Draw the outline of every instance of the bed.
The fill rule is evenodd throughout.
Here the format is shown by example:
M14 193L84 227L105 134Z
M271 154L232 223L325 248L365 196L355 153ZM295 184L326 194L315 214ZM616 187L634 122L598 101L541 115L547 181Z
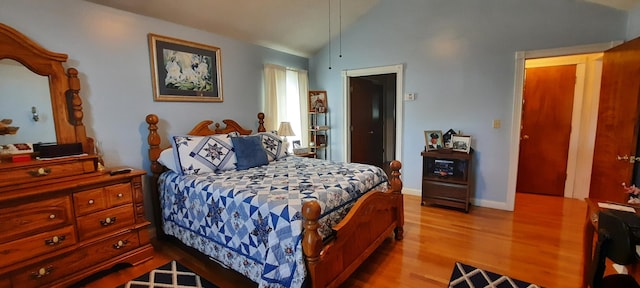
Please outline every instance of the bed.
M223 120L224 127L209 120L199 122L189 133L168 137L172 149L160 149L161 140L158 129L159 118L153 114L147 115L150 169L153 176L152 201L156 231L159 239L167 238L184 244L213 259L220 264L241 273L262 287L337 287L387 238L393 236L397 241L403 238L404 211L399 161L393 161L389 178L379 167L354 163L341 163L324 160L283 155L278 137L264 131L264 113L258 113L258 132L253 134L233 120ZM208 141L218 141L205 157L229 150L235 151L233 161L217 161L215 167L198 166L184 156L200 157L194 148ZM259 157L247 152L255 150L255 145L263 145ZM264 164L263 153L269 158ZM230 142L233 148L224 146Z

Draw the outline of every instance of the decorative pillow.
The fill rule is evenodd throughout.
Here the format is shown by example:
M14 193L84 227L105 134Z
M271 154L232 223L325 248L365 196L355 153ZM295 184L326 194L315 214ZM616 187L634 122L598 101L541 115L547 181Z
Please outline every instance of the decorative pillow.
M180 170L182 175L190 175L222 171L235 169L236 157L230 136L226 134L220 134L209 136L192 136L188 135L176 136L171 137L175 158L177 161L177 166Z
M176 165L176 161L174 155L173 148L169 148L162 150L162 151L157 161L164 166L173 171L179 173L181 173L181 169L178 169Z
M260 136L262 145L264 149L267 154L269 161L273 161L281 158L287 155L285 148L282 141L279 136L269 132L261 132L256 134Z
M253 136L239 137L231 137L232 141L235 151L237 159L236 170L245 170L249 168L265 165L269 163L266 152L261 144L261 137L257 135Z

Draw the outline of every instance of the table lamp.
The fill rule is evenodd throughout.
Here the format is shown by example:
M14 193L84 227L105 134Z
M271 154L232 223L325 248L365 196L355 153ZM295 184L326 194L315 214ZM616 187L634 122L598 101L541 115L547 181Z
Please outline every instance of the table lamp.
M295 136L295 135L291 127L290 122L281 122L278 131L278 135L280 136L284 136L283 141L283 146L284 150L288 153L289 149L289 145L288 141L286 137L289 136Z

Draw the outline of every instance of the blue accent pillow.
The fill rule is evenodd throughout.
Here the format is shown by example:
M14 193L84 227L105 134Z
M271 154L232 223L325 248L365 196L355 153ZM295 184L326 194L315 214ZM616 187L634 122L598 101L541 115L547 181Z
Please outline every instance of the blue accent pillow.
M254 167L265 165L269 163L267 155L261 143L261 136L248 136L246 137L231 137L233 144L237 160L236 169L239 170L245 170Z

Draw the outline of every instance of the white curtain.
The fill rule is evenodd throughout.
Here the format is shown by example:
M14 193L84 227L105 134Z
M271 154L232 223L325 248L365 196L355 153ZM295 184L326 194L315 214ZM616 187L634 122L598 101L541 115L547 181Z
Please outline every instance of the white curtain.
M277 130L280 122L285 121L290 122L296 136L288 138L290 142L297 139L301 140L302 146L306 146L309 140L308 121L308 75L307 71L292 69L272 64L265 64L264 68L265 86L265 128L269 131Z

